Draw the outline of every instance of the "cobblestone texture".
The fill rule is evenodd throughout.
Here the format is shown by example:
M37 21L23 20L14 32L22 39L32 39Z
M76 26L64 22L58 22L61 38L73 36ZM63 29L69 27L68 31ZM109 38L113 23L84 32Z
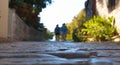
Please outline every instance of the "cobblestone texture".
M65 42L14 42L12 43L0 43L0 65L120 65L120 43L107 42L97 43L83 43Z

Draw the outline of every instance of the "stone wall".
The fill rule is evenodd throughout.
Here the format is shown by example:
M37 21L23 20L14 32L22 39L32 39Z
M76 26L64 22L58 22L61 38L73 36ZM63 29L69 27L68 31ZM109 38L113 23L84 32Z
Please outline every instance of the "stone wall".
M8 31L8 36L10 40L15 41L39 41L44 40L44 33L36 30L33 28L26 25L20 18L20 17L17 16L15 12L15 10L9 9L9 19L8 23L9 21L8 28L9 28Z

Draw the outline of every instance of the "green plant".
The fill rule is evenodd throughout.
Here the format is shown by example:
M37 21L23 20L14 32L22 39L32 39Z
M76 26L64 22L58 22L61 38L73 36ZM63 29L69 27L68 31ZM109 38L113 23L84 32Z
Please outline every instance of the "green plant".
M52 39L54 35L54 33L49 31L46 31L45 38L47 40Z
M95 41L104 41L112 39L111 38L111 36L115 35L113 34L115 31L115 27L111 25L112 21L112 19L113 17L108 18L108 20L106 20L106 19L99 16L94 16L92 20L91 18L88 22L84 23L85 28L81 30L83 31L81 32L86 32L86 34L88 38L93 38L97 40Z
M86 40L86 36L85 32L81 32L81 29L74 29L73 32L72 36L73 34L73 40L76 42L84 42Z
M80 11L77 16L74 17L72 21L68 26L68 31L69 29L70 34L67 34L70 36L68 37L72 39L72 41L79 42L84 41L85 40L84 36L85 37L83 32L81 32L82 28L84 28L83 23L85 23L86 20L85 9L84 9Z

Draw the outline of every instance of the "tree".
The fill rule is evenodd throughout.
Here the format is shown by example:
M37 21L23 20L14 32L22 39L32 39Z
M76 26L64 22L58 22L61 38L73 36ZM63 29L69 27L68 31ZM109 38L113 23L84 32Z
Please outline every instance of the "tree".
M40 17L38 17L39 13L43 10L41 9L46 7L48 3L51 4L52 0L10 0L9 3L9 7L12 8L16 9L16 12L25 23L30 26L38 30L41 28L40 25L39 21L40 23Z
M71 23L68 24L68 29L70 33L67 35L72 37L69 38L72 38L74 42L75 40L77 42L84 41L84 33L81 33L82 28L84 28L83 23L85 23L86 20L85 9L84 9L80 11L77 16L74 17Z

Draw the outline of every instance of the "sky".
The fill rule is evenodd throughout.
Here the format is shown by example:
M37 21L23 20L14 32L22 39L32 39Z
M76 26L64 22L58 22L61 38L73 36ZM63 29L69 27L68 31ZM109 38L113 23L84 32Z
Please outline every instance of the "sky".
M60 28L61 27L63 23L68 23L72 22L73 17L77 15L84 7L84 2L87 0L53 0L52 4L48 5L47 6L47 7L42 10L42 13L41 11L39 17L40 15L41 19L40 23L43 23L45 27L46 28L50 31L53 32L56 25L59 24Z

